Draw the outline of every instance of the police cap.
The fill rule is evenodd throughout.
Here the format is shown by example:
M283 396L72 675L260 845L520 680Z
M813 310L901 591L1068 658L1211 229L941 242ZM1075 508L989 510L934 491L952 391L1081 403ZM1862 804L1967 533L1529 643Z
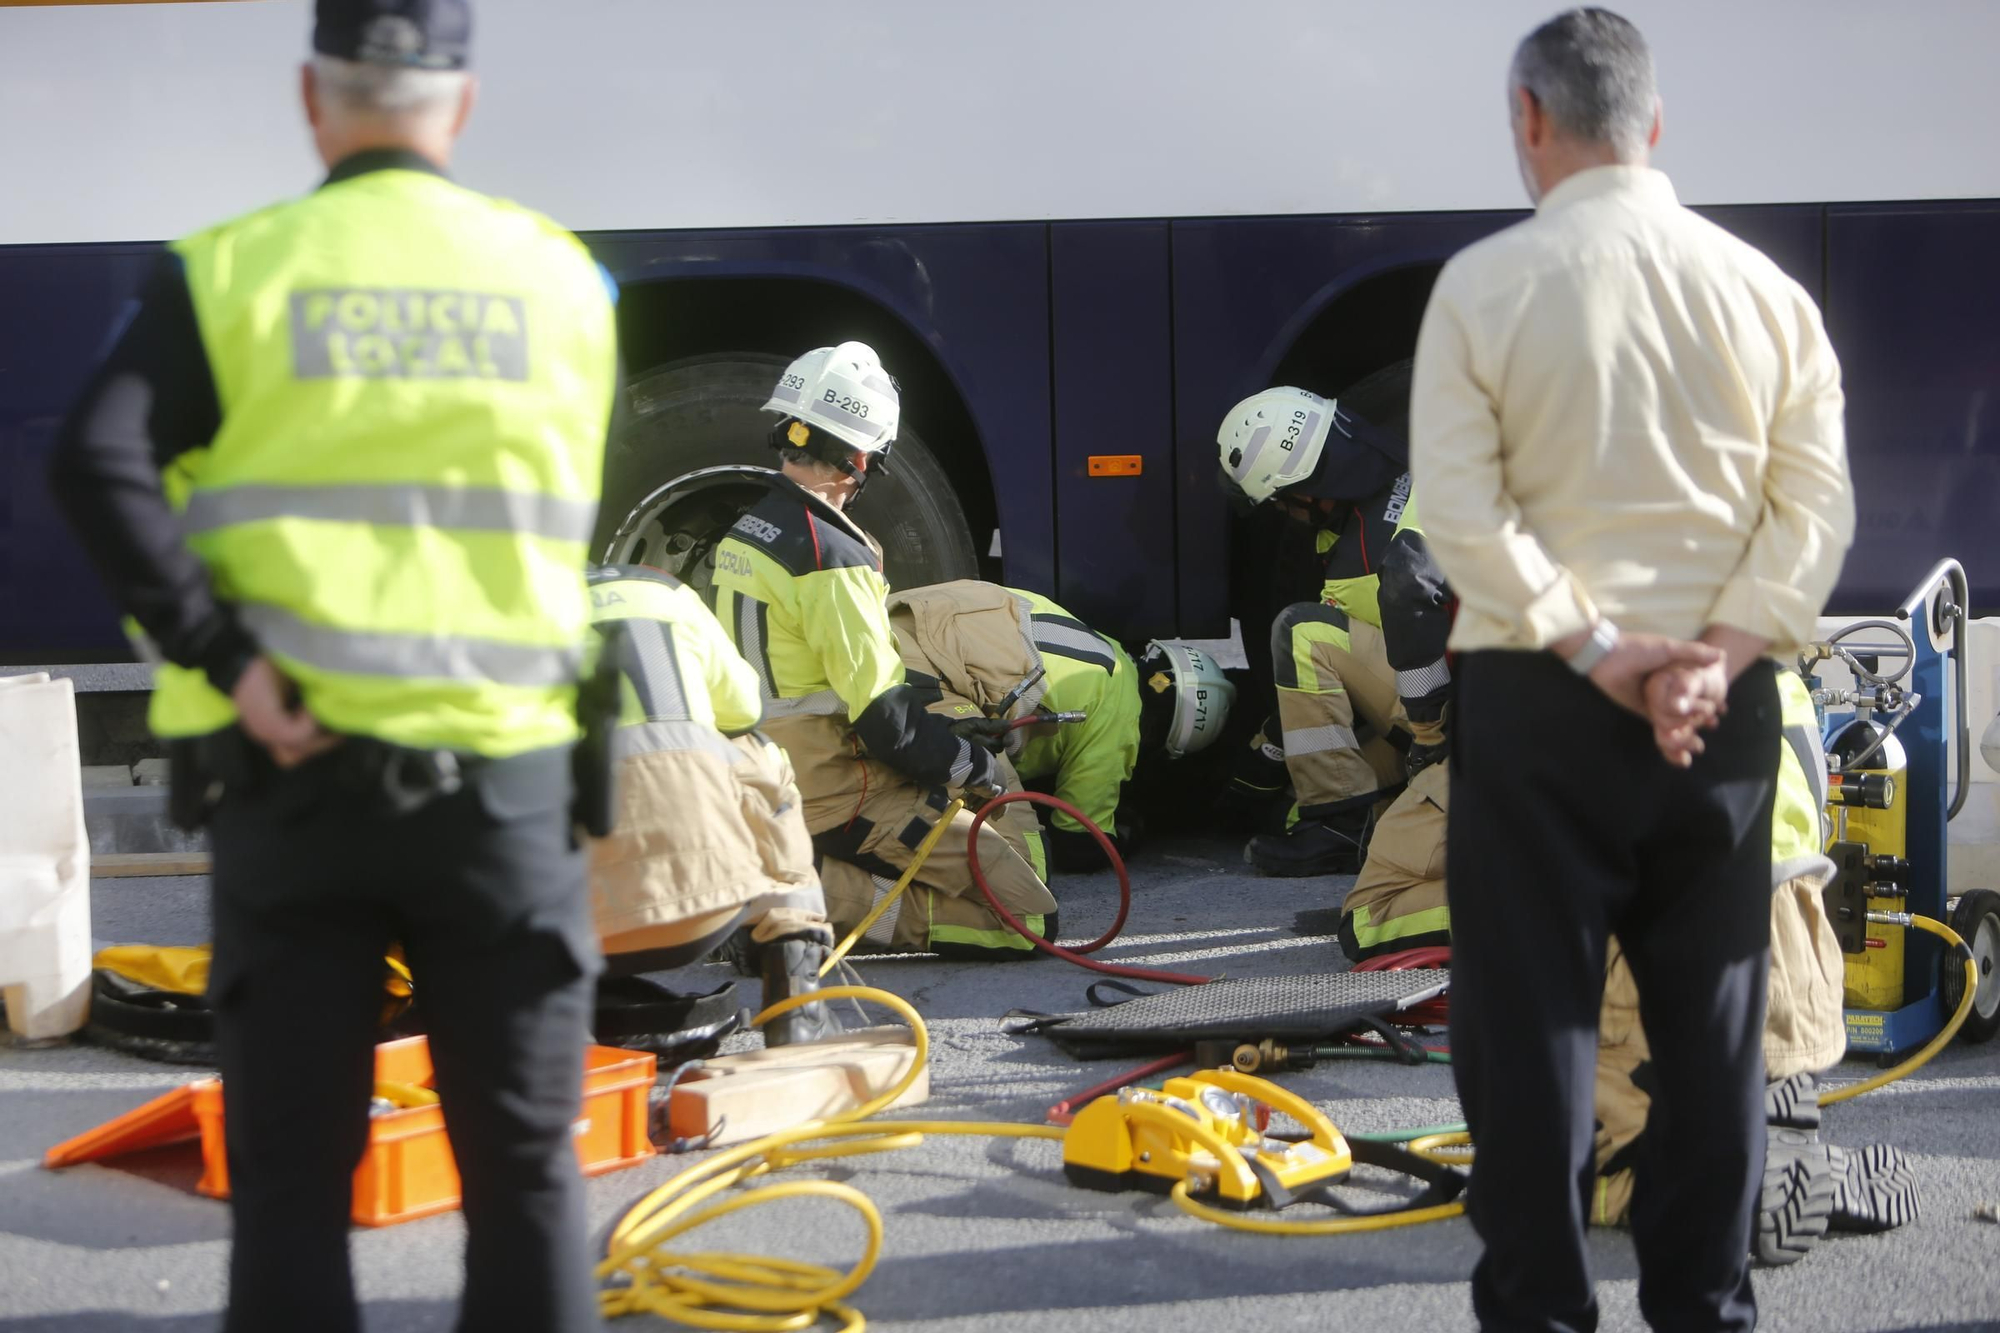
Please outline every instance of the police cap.
M312 46L315 53L357 62L435 70L463 70L469 65L471 26L470 0L317 0Z

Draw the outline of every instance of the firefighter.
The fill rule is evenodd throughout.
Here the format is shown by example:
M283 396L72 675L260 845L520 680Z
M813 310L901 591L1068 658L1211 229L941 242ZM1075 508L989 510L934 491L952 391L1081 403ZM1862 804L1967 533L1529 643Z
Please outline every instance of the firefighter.
M759 677L768 735L786 750L796 771L832 922L840 934L851 930L892 886L956 791L977 800L1003 788L994 749L1004 744L1004 725L977 718L953 722L927 709L925 693L908 683L889 618L879 546L843 512L885 459L896 435L900 405L897 387L867 345L852 341L806 353L784 369L765 408L781 417L770 437L783 462L768 494L742 516L716 550L714 584L718 617ZM962 810L935 844L914 884L871 928L865 940L870 947L989 959L1026 957L1033 947L995 916L974 887L966 847L973 814ZM1032 821L1025 811L1007 811L980 830L979 860L995 898L1040 935L1053 935L1056 902L1029 860L1021 829Z
M347 1244L354 1172L366 1146L385 949L400 940L422 1001L468 1232L459 1327L576 1330L600 1325L574 1141L598 953L574 829L578 680L590 609L583 571L618 378L614 291L582 243L548 218L453 183L445 170L474 101L466 0L320 0L301 95L327 179L316 189L171 244L62 432L51 467L54 490L102 574L160 652L149 720L172 747L176 814L210 826L217 1061L228 1090L227 1141L233 1221L226 1330L360 1328Z
M819 970L834 943L789 761L782 749L756 732L763 711L758 681L697 593L670 575L638 566L610 566L591 571L592 622L620 677L619 723L614 738L619 793L615 829L590 847L593 911L610 978L683 966L712 951L739 927L747 929L764 1005L818 989ZM769 1047L811 1040L839 1029L824 1005L810 1004L780 1015L762 1029Z
M1049 785L1054 795L1074 806L1111 838L1122 856L1129 853L1135 822L1119 823L1120 796L1143 753L1173 759L1205 749L1223 730L1236 689L1208 654L1190 644L1156 641L1147 644L1137 662L1113 639L1095 632L1054 602L1040 595L976 581L958 581L894 593L889 598L890 617L910 680L936 683L943 697L931 707L954 719L996 717L1006 722L1041 715L1082 714L1081 721L1039 723L1006 732L1004 759L1022 782ZM1076 818L1056 810L1045 835L1029 830L1031 845L1046 839L1046 860L1058 870L1080 874L1106 865L1102 848Z
M1771 956L1763 1047L1767 1133L1766 1169L1753 1246L1758 1258L1773 1265L1796 1261L1829 1229L1877 1233L1917 1217L1916 1183L1901 1152L1885 1144L1852 1150L1821 1142L1816 1075L1838 1063L1847 1048L1843 1002L1844 959L1821 895L1835 868L1824 855L1827 768L1810 693L1798 673L1777 672L1785 742L1781 748L1773 818ZM1590 1220L1601 1225L1623 1225L1632 1209L1634 1165L1648 1117L1649 1054L1632 974L1615 939L1611 946L1600 1019L1596 1081L1596 1165Z
M1281 611L1270 633L1278 711L1252 748L1282 759L1298 804L1288 831L1252 837L1247 858L1265 874L1286 877L1358 872L1371 815L1386 793L1431 765L1444 753L1451 678L1443 650L1450 626L1450 594L1418 527L1402 432L1375 426L1336 402L1298 388L1278 387L1256 394L1231 409L1218 434L1224 489L1242 508L1268 505L1293 521L1313 525L1326 576L1320 599ZM1388 741L1398 730L1409 737L1402 758Z

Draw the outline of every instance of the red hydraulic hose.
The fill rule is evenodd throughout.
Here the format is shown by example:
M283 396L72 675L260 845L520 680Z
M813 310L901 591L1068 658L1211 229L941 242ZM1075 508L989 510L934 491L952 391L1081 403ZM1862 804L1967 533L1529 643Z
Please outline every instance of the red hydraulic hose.
M1451 953L1449 946L1431 946L1375 956L1355 965L1353 971L1398 971L1418 969L1449 969ZM1446 1026L1449 1021L1449 996L1441 996L1411 1007L1401 1018L1400 1022L1421 1026Z
M1131 889L1127 869L1114 844L1104 831L1073 805L1051 795L1030 791L1005 793L992 799L975 814L968 837L968 863L972 879L992 910L1008 927L1046 953L1084 968L1112 976L1185 985L1204 984L1216 978L1142 967L1105 963L1083 956L1103 948L1119 936L1131 907ZM1101 937L1070 949L1057 945L1029 930L1024 923L999 902L984 874L976 838L983 824L1001 807L1018 801L1046 805L1077 820L1097 840L1118 878L1121 902L1114 922Z
M1048 1108L1044 1119L1049 1123L1066 1126L1072 1122L1077 1107L1144 1079L1194 1062L1194 1052L1182 1051L1149 1062L1075 1093Z

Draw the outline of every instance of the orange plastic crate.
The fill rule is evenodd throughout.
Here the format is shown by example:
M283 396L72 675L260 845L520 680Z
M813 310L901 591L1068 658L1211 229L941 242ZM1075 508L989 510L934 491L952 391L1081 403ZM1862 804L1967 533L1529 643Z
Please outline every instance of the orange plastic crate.
M365 1226L384 1226L453 1210L461 1204L461 1186L439 1105L425 1105L382 1114L371 1119L368 1148L354 1178L352 1221ZM598 1175L647 1161L655 1152L648 1135L648 1097L656 1075L655 1055L592 1045L585 1052L582 1113L572 1126L583 1175ZM199 1126L204 1169L197 1189L215 1198L228 1197L223 1085L213 1079L191 1086L194 1116ZM426 1038L414 1037L376 1046L376 1079L427 1086L433 1073Z

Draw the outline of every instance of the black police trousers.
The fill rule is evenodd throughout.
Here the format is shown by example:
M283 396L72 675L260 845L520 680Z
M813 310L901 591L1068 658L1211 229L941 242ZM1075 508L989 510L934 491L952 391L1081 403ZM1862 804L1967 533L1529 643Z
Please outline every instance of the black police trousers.
M340 782L337 751L223 796L212 817L214 957L210 988L222 1076L233 1226L226 1333L357 1333L361 1325L347 1251L352 1175L366 1147L377 1027L384 1009L384 951L402 943L429 1039L444 1117L463 1184L466 1282L458 1329L582 1330L599 1327L581 1175L572 1143L598 956L588 912L584 859L572 835L567 752L550 750L481 768L463 789L399 816Z
M1772 811L1780 741L1779 702L1770 664L1753 664L1733 686L1727 714L1690 770L1673 769L1657 752L1648 723L1623 710L1549 652L1478 651L1459 658L1447 843L1447 890L1453 925L1451 1032L1453 1070L1478 1157L1467 1209L1485 1248L1473 1275L1473 1307L1483 1330L1594 1330L1598 1313L1584 1245L1594 1173L1594 1079L1608 935L1617 935L1633 968L1654 1076L1651 1111L1636 1170L1631 1227L1640 1265L1639 1306L1654 1330L1751 1330L1756 1316L1748 1263L1765 1150L1762 1041L1769 959Z

